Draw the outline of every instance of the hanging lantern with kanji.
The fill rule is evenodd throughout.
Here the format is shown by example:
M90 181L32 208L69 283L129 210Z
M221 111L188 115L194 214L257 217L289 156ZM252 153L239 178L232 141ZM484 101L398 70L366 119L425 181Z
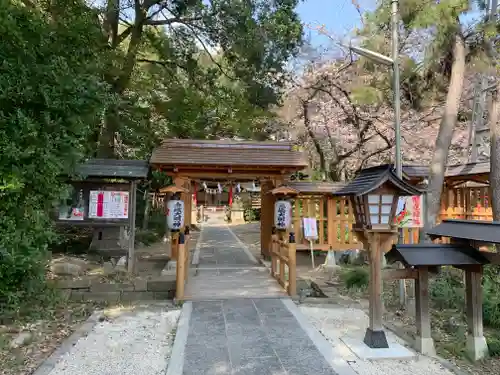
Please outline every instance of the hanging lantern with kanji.
M167 225L170 230L174 232L182 229L184 225L184 203L176 193L172 199L168 201L167 206Z
M275 202L274 219L275 217L275 226L277 230L284 230L288 229L291 223L291 204L289 200L280 199Z
M291 201L298 193L298 191L292 188L285 186L280 186L280 187L273 189L270 193L276 196L277 199L275 203L274 218L274 225L277 230L281 231L290 229L292 221L292 205Z

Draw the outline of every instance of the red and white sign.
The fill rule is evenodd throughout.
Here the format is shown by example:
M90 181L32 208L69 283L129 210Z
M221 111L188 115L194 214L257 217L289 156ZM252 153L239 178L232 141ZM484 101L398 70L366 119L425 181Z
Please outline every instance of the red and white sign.
M128 219L129 203L129 192L121 191L90 191L89 202L89 218L106 219Z

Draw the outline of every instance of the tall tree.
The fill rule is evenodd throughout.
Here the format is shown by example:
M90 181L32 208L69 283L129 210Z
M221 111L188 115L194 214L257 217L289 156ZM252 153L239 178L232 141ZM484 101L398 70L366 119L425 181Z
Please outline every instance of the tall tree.
M200 72L197 56L200 50L204 50L215 66L204 73L214 74L214 69L226 76L241 83L240 89L252 105L263 108L277 102L286 62L296 51L301 41L302 28L295 10L298 0L272 1L257 0L245 1L213 0L209 2L198 0L170 0L164 1L150 0L129 2L117 0L107 0L103 28L110 48L116 52L116 57L107 69L106 78L116 94L123 98L127 96L127 91L140 63L162 66L164 75L174 81L182 71L184 81L180 83L178 94L181 98L185 94L192 93ZM107 110L102 126L97 132L99 136L99 152L102 157L115 154L116 139L120 131L120 106L111 106ZM214 48L218 50L224 64L219 63L212 57ZM149 47L149 54L144 55L144 47Z
M70 173L75 163L87 153L85 143L93 124L98 120L106 106L112 100L108 88L101 80L102 67L106 56L106 46L97 42L101 35L100 25L96 21L95 15L80 0L59 0L28 7L16 1L0 0L0 60L2 64L0 70L0 155L0 310L8 303L14 305L36 295L44 283L46 252L48 246L54 238L50 217L52 207L65 191L61 175Z
M436 95L444 91L446 97L435 145L433 156L430 165L430 175L426 201L427 212L426 225L433 226L437 218L444 181L444 174L448 159L448 155L459 113L466 71L466 63L469 56L469 41L475 37L474 33L461 23L461 16L469 12L472 8L468 0L442 0L438 2L431 2L423 0L402 1L401 10L402 29L405 37L419 36L422 46L419 58L421 60L420 67L413 76L413 88L409 91L419 99L433 99ZM390 8L390 1L382 1L372 20L379 24L379 30L389 30ZM379 39L382 34L378 32Z

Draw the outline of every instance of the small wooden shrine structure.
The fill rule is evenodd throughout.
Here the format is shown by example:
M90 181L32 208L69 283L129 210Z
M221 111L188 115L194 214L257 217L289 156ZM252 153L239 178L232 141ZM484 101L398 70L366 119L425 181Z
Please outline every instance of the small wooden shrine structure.
M447 238L450 243L407 245L395 244L386 255L388 262L402 262L406 268L402 270L395 270L391 278L408 279L415 279L416 315L417 332L416 347L424 354L431 355L435 354L434 343L431 334L431 325L429 311L429 278L432 274L437 273L442 266L451 266L464 270L466 287L466 307L468 327L466 348L468 356L473 360L483 359L489 353L483 330L482 301L482 281L483 265L488 264L500 264L499 254L480 250L485 246L500 243L500 222L494 222L459 220L445 220L426 233L433 239L440 239Z
M77 165L74 172L74 176L67 178L67 182L73 187L73 194L66 201L61 203L55 216L56 224L62 226L88 226L94 228L94 235L91 247L97 250L113 251L120 255L128 254L128 268L130 272L134 272L135 262L134 248L135 234L135 223L137 182L148 178L149 166L147 161L135 160L91 159L84 163ZM124 243L124 227L129 227L128 240Z

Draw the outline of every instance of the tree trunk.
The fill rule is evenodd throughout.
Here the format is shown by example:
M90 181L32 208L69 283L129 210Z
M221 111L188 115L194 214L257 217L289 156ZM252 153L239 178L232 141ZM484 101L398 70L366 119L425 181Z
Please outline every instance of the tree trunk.
M320 143L315 134L311 126L309 115L309 101L303 101L302 104L304 123L307 132L319 157L319 161L321 173L323 178L328 174L327 167L326 158Z
M143 230L147 230L148 228L150 211L151 203L149 196L150 188L148 187L145 192L145 204L143 220L142 224L142 228Z
M448 151L451 144L454 130L456 124L464 80L465 70L466 47L463 37L458 32L455 36L451 74L444 112L440 125L433 157L430 166L430 175L428 189L426 196L426 209L425 231L435 225L440 207L440 203L443 187L445 170L447 163Z
M112 87L117 96L121 97L128 86L135 66L137 56L142 40L144 25L147 15L147 9L143 8L140 2L135 2L135 21L131 27L129 42L122 66L117 75L111 74L106 77L107 81ZM115 138L120 126L119 121L119 109L115 104L111 107L106 109L100 132L97 156L103 158L111 158L116 157L115 148ZM106 18L104 22L104 26L111 48L118 48L118 38L117 34L119 18L117 16L117 9L119 9L119 1L115 0L108 0Z
M491 146L490 155L490 188L491 200L493 215L493 220L498 221L500 220L500 80L498 80L497 85L492 94L492 104L489 115L490 133L490 148Z

